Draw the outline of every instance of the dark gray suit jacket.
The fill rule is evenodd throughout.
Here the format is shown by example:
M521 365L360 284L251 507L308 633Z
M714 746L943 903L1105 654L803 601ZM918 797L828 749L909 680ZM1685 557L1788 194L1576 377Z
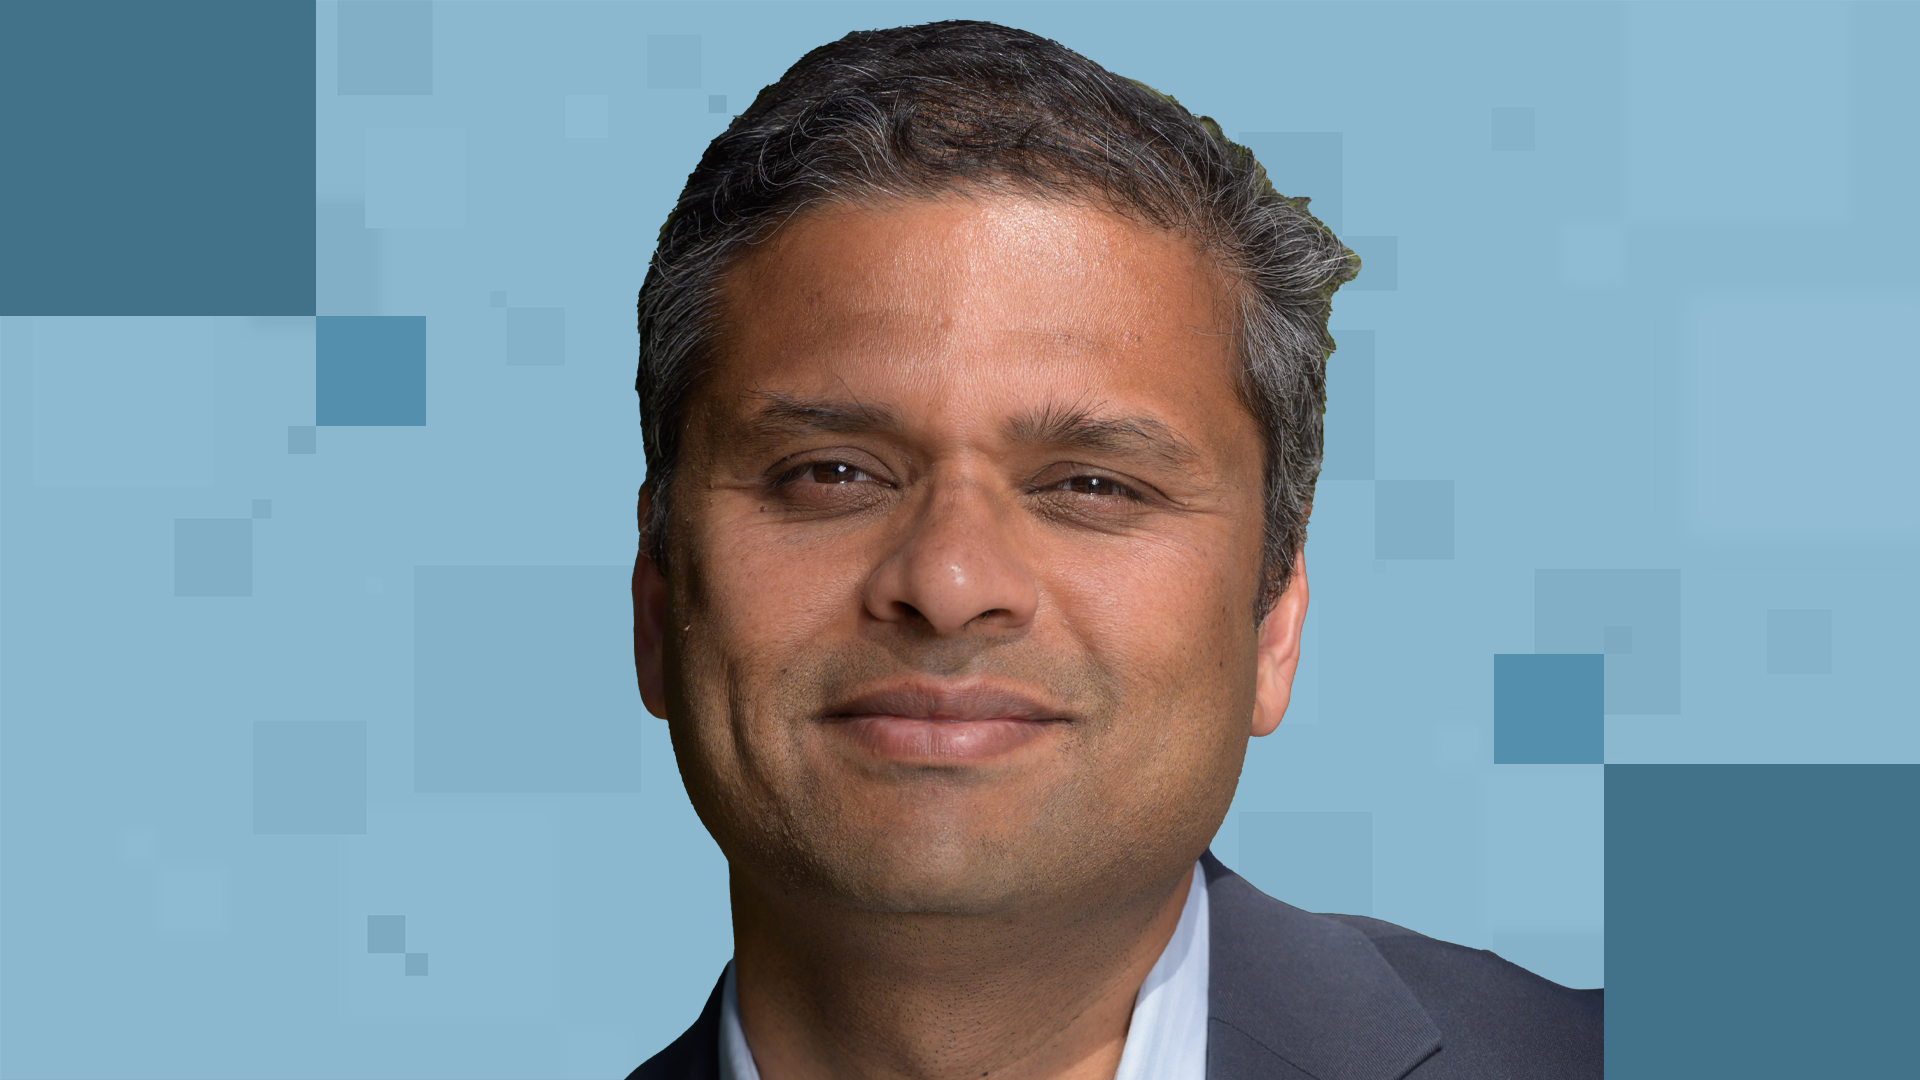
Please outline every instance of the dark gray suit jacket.
M1365 917L1311 914L1270 898L1227 869L1210 852L1202 857L1210 909L1208 1080L1600 1080L1602 1076L1602 990L1569 990L1491 954L1431 939L1385 922ZM721 991L718 984L698 1019L680 1038L631 1074L628 1080L718 1080L718 1039Z

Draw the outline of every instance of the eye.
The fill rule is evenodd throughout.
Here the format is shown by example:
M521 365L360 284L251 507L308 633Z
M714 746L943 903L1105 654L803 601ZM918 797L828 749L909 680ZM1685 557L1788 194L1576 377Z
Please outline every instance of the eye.
M813 482L823 484L841 484L874 479L870 474L854 466L841 462L816 462L802 468L798 474L810 476Z
M1106 497L1114 497L1141 500L1140 494L1132 488L1106 477L1091 475L1079 475L1067 479L1054 486L1056 490L1064 491L1076 494Z

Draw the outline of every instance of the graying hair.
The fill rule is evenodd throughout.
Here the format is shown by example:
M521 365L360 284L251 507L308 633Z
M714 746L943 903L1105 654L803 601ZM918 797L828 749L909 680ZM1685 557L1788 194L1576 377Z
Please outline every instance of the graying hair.
M725 274L744 252L800 213L828 202L866 203L980 190L1098 204L1144 224L1190 235L1233 281L1240 396L1264 435L1265 569L1254 611L1264 616L1291 578L1321 462L1326 360L1334 345L1326 326L1333 292L1358 273L1359 259L1307 210L1308 199L1279 196L1251 152L1227 139L1218 124L1143 84L1119 77L1049 39L986 22L954 21L852 34L805 55L708 146L664 225L638 300L639 393L651 510L641 538L651 559L665 571L671 490L687 401L709 365L720 327L719 293Z

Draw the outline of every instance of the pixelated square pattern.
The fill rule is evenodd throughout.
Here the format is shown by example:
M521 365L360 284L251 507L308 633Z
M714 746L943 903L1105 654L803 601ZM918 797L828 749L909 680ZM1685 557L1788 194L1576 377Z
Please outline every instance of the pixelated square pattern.
M629 574L625 567L417 567L414 576L415 786L421 792L611 792L638 790L641 707L633 676Z
M1767 614L1766 670L1769 674L1788 675L1823 675L1831 673L1832 655L1832 614L1830 610L1769 610Z
M1534 650L1541 653L1605 653L1605 712L1617 715L1663 715L1681 712L1681 677L1680 572L1676 570L1595 570L1536 570Z
M506 351L508 364L518 366L557 366L565 363L565 308L525 308L513 307L506 310Z
M1345 244L1361 258L1362 266L1359 275L1342 289L1361 291L1398 291L1398 236L1349 236L1343 238Z
M1450 559L1454 558L1454 481L1382 481L1375 484L1376 559Z
M254 831L259 834L302 835L361 834L366 831L367 744L364 721L264 721L253 724L253 801Z
M405 975L410 976L426 976L428 972L428 955L424 953L406 953L405 958Z
M427 95L433 93L433 4L427 0L357 0L331 5L337 10L337 90L341 95Z
M319 426L418 426L426 423L426 322L424 316L321 316L316 319L316 419Z
M247 597L252 595L253 565L252 519L180 519L175 521L174 554L174 590L177 597Z
M701 37L697 35L647 35L647 86L652 89L683 88L698 88L701 84Z
M708 113L713 114L727 114L727 95L709 95L708 102Z
M1240 848L1236 871L1265 893L1308 911L1371 916L1373 905L1372 812L1308 811L1246 811L1239 814Z
M576 95L565 98L565 130L568 137L574 139L603 139L607 137L609 128L609 100L603 95Z
M1327 398L1324 425L1324 459L1321 478L1329 480L1373 480L1375 473L1375 369L1376 331L1368 329L1342 329L1337 338L1337 348L1327 363Z
M367 920L367 952L373 954L397 954L405 952L405 915L368 915Z
M1343 226L1344 159L1343 134L1338 132L1241 132L1237 138L1266 170L1277 192L1289 198L1308 198L1310 212L1337 234Z
M312 426L290 426L287 430L287 449L289 454L308 455L316 453L317 445L317 429Z
M1535 149L1535 111L1531 108L1496 107L1491 110L1491 148L1496 151L1530 151Z
M1494 661L1495 764L1601 764L1604 752L1604 656L1597 654L1495 654Z
M451 229L465 226L466 157L464 132L452 128L370 128L363 134L363 176L365 196L365 226L369 229Z

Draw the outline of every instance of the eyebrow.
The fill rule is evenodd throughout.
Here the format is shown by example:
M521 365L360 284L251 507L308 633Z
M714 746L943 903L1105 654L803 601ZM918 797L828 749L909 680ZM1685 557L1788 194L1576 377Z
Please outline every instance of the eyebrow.
M840 434L897 433L904 427L895 413L883 407L848 401L801 399L774 392L759 391L756 395L765 401L764 406L748 418L741 434L746 441L756 443L777 440L802 433L821 432Z
M1002 430L1008 440L1016 444L1060 447L1126 459L1143 460L1174 468L1190 468L1201 456L1183 436L1162 421L1146 415L1100 415L1097 405L1060 406L1054 403L1011 418ZM804 433L863 434L899 434L905 427L893 410L855 401L798 398L775 392L755 392L766 403L746 421L740 435L749 444L772 442Z
M1169 425L1147 415L1099 415L1096 406L1078 405L1067 407L1049 405L1010 420L1006 428L1007 437L1013 442L1079 449L1110 456L1149 461L1175 468L1191 467L1201 457L1190 443Z

